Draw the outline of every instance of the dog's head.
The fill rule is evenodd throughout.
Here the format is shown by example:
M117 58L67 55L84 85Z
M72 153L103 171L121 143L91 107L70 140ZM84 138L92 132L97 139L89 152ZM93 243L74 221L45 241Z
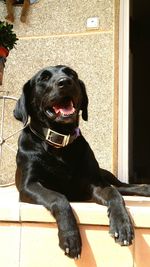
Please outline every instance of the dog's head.
M59 66L45 68L40 71L30 80L24 85L22 94L16 105L14 112L15 118L23 122L24 126L28 120L28 116L30 116L32 121L33 120L40 123L45 127L48 127L60 125L74 125L74 127L77 127L79 114L80 109L82 112L82 117L85 122L88 118L87 105L88 107L88 100L84 83L79 79L77 73L72 69L66 66L58 65Z

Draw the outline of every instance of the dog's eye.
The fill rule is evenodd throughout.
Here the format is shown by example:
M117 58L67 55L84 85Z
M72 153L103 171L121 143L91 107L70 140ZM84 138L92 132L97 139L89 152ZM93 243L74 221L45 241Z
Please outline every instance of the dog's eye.
M46 70L41 74L40 79L42 81L47 81L51 78L52 74L48 71Z
M78 78L78 77L77 73L73 70L69 68L66 68L62 71L65 71L63 72L69 76L72 76L74 78Z

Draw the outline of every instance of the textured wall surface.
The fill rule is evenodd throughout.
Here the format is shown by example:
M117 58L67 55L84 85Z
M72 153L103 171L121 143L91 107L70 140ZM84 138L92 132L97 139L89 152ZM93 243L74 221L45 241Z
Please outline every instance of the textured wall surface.
M0 91L9 91L9 95L19 97L23 84L41 68L49 65L64 64L71 66L79 73L79 77L83 80L86 85L89 98L89 122L81 122L81 127L82 131L90 143L101 166L110 170L112 169L113 155L113 148L114 130L113 126L114 118L114 76L115 62L114 57L115 43L114 32L115 34L116 8L116 4L118 7L118 0L96 0L92 1L82 0L60 0L40 0L39 2L31 6L26 25L20 22L20 17L21 7L14 7L15 15L14 29L19 39L16 48L11 51L6 63L5 72L2 86L0 86ZM88 17L93 17L97 15L100 19L100 26L98 30L90 31L86 29L86 21ZM6 13L6 6L0 2L0 20L4 20ZM12 164L9 167L9 171L14 179L14 160L11 160ZM9 159L14 158L14 152L12 156L6 154L6 145L4 150L5 154L5 163L8 156ZM6 135L10 127L10 116L6 122L7 126ZM12 117L14 131L18 126ZM13 108L13 104L10 104L10 113ZM17 141L17 135L16 138L13 144ZM6 174L4 179L7 179Z

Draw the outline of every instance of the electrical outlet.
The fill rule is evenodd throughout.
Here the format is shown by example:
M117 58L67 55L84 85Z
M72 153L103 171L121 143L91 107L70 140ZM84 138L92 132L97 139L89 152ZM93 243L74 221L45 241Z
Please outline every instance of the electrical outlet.
M91 17L87 19L86 25L87 29L99 29L100 23L99 17Z

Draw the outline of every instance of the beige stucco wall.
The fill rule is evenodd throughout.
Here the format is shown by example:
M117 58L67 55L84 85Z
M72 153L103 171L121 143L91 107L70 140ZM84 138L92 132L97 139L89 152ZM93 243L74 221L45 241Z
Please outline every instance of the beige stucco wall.
M117 35L118 15L119 0L75 0L62 1L54 0L41 0L36 4L32 5L29 14L26 25L19 21L21 7L15 7L16 19L14 25L14 30L19 38L16 48L11 51L6 63L5 72L2 86L0 86L0 90L9 91L9 95L19 97L23 84L39 69L49 65L64 64L69 65L75 69L86 85L87 90L89 97L89 122L81 122L81 127L82 131L90 143L101 166L109 170L116 169L117 135L117 75L116 77L118 63L116 50L117 48ZM9 171L9 176L14 177L14 161L15 155L11 151L3 154L5 154L5 163L7 160L7 168L4 168L7 174ZM100 19L100 26L98 30L90 31L86 29L86 21L88 17L93 17L97 15ZM4 4L0 2L0 20L4 20L6 13L6 8ZM9 122L10 118L8 113L6 121L9 133L14 130L16 123L14 120L11 126ZM10 142L14 148L17 138Z

